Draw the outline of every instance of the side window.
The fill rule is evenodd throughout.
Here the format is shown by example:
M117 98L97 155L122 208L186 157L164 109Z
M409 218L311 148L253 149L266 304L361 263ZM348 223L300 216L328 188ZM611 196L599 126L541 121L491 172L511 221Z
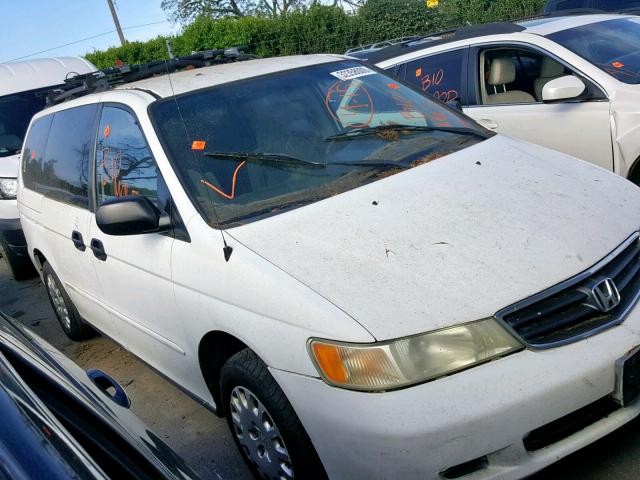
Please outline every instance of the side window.
M60 111L54 114L46 147L46 152L39 183L38 190L47 197L84 208L88 208L88 195L89 173L95 139L95 122L98 105L92 104Z
M37 191L43 169L45 150L53 115L47 115L33 122L26 139L22 157L22 180L25 187L31 190Z
M479 75L481 86L482 104L491 105L534 103L542 101L542 90L545 84L554 79L572 73L564 65L544 54L530 50L501 48L485 50L480 55L480 70Z
M105 106L103 110L99 126L96 165L96 186L98 205L111 198L128 195L143 195L153 202L156 206L160 206L158 196L159 174L156 163L146 142L136 118L129 111L119 107Z
M463 69L464 59L467 49L461 49L421 58L407 63L404 78L407 81L415 85L423 91L444 102L460 99L463 86Z

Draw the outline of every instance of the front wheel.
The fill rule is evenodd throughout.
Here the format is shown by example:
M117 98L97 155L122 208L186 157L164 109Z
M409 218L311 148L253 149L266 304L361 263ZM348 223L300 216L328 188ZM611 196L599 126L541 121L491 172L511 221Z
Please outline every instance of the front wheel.
M255 478L284 480L296 478L309 479L327 479L326 474L318 456L305 430L291 405L263 362L250 349L244 349L233 356L227 361L221 372L221 388L227 422L235 442Z

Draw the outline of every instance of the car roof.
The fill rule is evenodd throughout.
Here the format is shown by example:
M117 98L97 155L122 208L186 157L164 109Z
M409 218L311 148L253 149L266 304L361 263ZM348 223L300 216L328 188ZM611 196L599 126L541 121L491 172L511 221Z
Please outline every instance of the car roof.
M169 83L168 75L162 75L126 84L118 87L113 90L123 90L134 89L152 92L155 96L164 98L200 89L263 75L347 59L344 55L322 54L306 55L277 57L236 62L189 70L171 74Z
M60 57L58 58L47 58L7 63L0 63L0 96L59 85L63 83L65 78L71 73L82 74L92 72L97 70L95 66L85 59L80 57Z
M561 31L577 27L609 20L624 18L638 18L631 15L607 14L590 14L592 15L570 16L559 16L555 17L538 19L520 22L518 24L525 27L525 32L544 36Z
M371 54L367 59L368 63L377 64L410 53L423 50L440 45L494 35L521 33L528 33L543 36L580 26L621 18L638 18L632 15L606 14L586 14L582 15L569 14L565 16L557 15L546 17L533 18L514 22L497 22L470 26L444 32L427 34L423 40L406 42L381 49Z

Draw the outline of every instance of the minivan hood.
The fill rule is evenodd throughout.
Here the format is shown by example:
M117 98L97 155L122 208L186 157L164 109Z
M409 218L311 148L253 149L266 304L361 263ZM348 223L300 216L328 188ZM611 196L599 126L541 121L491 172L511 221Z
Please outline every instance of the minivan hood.
M20 155L16 154L17 155L13 155L5 157L0 157L0 178L17 178L19 169L19 165Z
M600 168L548 149L498 135L465 150L308 206L229 230L230 235L351 315L378 340L397 338L492 316L496 311L579 273L606 256L640 227L640 190L631 183Z

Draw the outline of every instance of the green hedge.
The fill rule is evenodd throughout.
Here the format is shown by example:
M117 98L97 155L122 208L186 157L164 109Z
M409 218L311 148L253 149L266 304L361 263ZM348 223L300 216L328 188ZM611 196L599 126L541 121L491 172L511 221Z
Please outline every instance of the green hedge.
M541 9L545 0L441 0L441 5L436 9L427 9L424 0L368 0L356 14L349 14L337 7L314 5L277 18L251 17L214 19L206 17L200 17L184 28L181 34L174 37L160 37L144 42L131 42L122 47L113 47L103 51L94 51L85 57L99 68L112 67L118 59L125 63L138 63L167 58L166 40L170 38L176 55L184 55L194 51L240 45L249 45L252 53L263 57L270 56L324 52L341 53L354 46L371 43L387 39L432 32L440 29L484 22L516 18L534 14Z
M443 26L448 27L455 27L470 24L475 24L521 18L534 15L540 12L545 4L547 0L441 0L441 4L438 10Z

